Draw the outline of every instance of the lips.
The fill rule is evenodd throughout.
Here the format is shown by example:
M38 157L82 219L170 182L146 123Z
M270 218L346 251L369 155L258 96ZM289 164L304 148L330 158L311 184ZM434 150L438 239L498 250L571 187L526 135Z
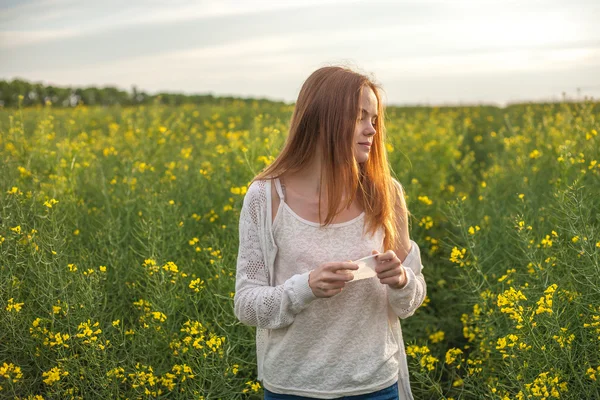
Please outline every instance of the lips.
M372 144L373 143L366 142L362 142L358 144L368 145L366 146L371 146Z

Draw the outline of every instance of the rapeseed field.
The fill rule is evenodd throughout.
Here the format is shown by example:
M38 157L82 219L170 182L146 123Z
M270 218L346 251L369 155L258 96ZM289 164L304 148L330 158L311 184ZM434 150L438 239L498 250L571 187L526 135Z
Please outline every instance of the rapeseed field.
M205 105L55 108L51 106L0 110L0 398L19 399L262 399L262 388L256 377L254 329L240 324L233 313L239 213L249 180L276 157L284 142L293 105L239 100L218 100ZM411 237L421 246L428 296L422 307L402 323L414 397L418 399L600 399L600 103L587 101L578 103L512 105L508 107L422 107L386 109L387 145L391 168L405 188L411 218Z

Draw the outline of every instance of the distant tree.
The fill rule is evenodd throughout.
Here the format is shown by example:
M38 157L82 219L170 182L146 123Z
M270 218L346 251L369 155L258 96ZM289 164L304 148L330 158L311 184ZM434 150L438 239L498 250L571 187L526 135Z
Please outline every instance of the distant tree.
M132 85L131 92L124 91L112 86L107 86L102 88L94 87L77 88L73 87L60 87L53 85L45 85L41 82L31 83L22 79L14 79L10 81L0 80L0 107L16 107L20 104L24 107L39 105L43 105L50 101L54 107L73 107L79 104L112 106L117 105L125 106L143 104L151 104L155 102L162 104L177 106L184 104L198 104L213 103L227 105L234 101L239 101L248 103L253 102L260 104L274 102L264 99L246 99L229 96L225 97L218 97L211 94L188 94L162 92L151 96L144 91L140 91L136 85ZM20 101L19 96L23 96Z

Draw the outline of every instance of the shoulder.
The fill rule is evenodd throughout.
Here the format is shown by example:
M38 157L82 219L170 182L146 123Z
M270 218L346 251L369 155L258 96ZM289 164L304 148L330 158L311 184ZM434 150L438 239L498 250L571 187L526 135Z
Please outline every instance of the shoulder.
M406 210L407 207L406 202L405 191L403 186L396 178L392 177L392 181L394 185L393 190L393 192L396 198L396 207L398 207L404 210Z
M246 193L244 197L244 203L251 204L255 207L258 207L266 202L266 190L268 182L267 180L262 179L253 181L248 187Z
M404 196L404 188L403 186L396 178L392 177L391 179L394 185L396 190L403 196Z

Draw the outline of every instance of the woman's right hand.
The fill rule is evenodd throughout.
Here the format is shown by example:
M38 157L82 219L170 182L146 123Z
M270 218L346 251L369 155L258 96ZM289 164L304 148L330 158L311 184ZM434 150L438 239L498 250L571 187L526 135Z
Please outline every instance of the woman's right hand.
M350 261L346 262L333 262L323 263L309 273L309 285L315 296L321 298L327 298L332 297L341 292L345 286L346 282L351 281L354 277L351 272L346 272L346 270L358 270L358 265Z

